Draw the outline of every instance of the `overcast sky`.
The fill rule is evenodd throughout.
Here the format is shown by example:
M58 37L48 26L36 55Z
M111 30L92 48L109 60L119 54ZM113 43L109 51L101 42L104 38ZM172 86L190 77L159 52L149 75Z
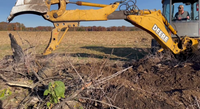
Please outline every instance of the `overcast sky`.
M27 27L47 26L53 26L53 24L51 22L44 20L42 16L33 15L29 14L25 14L27 15L22 15L15 17L15 19L11 22L17 22L22 23ZM102 21L84 22L80 22L81 26L107 26L105 27L112 26L123 26L121 25L128 26L132 26L132 25L125 21L121 20L113 20L111 21ZM12 8L15 4L16 1L14 0L0 0L0 10L1 14L0 18L0 22L5 21L9 15ZM137 0L137 6L141 9L160 9L160 11L162 7L161 3L161 0ZM120 0L84 0L82 1L89 2L105 4L109 4ZM78 8L79 9L92 9L90 8L96 9L92 7L85 7L73 5L67 5L67 9L74 9ZM76 0L69 0L72 2L76 2ZM57 8L54 5L53 9ZM82 0L78 0L80 1Z

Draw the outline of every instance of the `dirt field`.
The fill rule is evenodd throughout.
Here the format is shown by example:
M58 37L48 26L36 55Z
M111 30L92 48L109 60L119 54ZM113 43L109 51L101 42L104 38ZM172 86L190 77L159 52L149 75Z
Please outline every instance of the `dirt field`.
M69 53L75 57L85 58L90 57L94 57L102 59L104 57L110 55L115 60L126 60L134 58L136 58L135 55L138 55L140 58L144 56L144 52L142 49L145 48L149 48L150 46L151 39L152 37L148 34L142 31L133 31L121 32L118 31L114 32L68 32L64 38L58 49L52 53L63 53L61 54ZM0 42L0 52L1 50L0 58L1 58L12 53L10 49L10 40L8 36L8 33L12 33L16 38L19 44L20 45L25 49L28 47L33 47L35 48L31 49L35 54L41 54L44 50L46 47L48 43L50 38L51 32L0 32L2 40Z
M25 55L25 61L20 63L15 63L12 57L2 55L3 58L0 62L0 108L4 109L17 107L20 108L24 107L33 108L47 108L46 103L50 100L50 96L44 96L43 94L49 82L60 80L64 82L65 86L65 99L61 99L60 103L52 105L52 108L60 108L61 104L66 109L69 107L77 109L108 109L112 108L133 109L200 109L200 78L199 80L200 74L200 56L196 55L192 56L186 60L178 60L169 52L157 55L152 55L149 51L151 37L146 32L138 32L80 32L68 33L72 37L65 38L59 49L49 56L38 56L34 55L42 51L39 45L45 46L45 37L48 38L49 33L39 33L40 35L36 36L29 33L19 33L23 41L28 40L32 46L36 46L33 50L29 50L35 53ZM1 43L7 53L11 53L8 49L9 43L8 45L9 39L5 38ZM18 43L26 48L27 44ZM33 40L34 36L41 40ZM24 36L29 36L26 40ZM1 34L7 34L5 32Z

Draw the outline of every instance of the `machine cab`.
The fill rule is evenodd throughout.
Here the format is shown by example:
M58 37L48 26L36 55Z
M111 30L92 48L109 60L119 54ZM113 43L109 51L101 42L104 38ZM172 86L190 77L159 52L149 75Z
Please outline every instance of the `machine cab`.
M163 8L162 14L163 12L163 14L171 25L178 31L178 35L181 36L186 36L186 35L190 37L200 37L200 29L199 12L199 0L162 0ZM185 15L189 16L183 19L177 16L185 16ZM179 6L184 8L182 9L185 11L182 11L179 7Z

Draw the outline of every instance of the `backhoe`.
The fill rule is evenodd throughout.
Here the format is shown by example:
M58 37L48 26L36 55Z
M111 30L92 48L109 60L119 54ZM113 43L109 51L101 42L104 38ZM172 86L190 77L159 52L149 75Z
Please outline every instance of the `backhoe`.
M102 21L118 19L123 19L129 22L135 26L140 28L152 35L155 40L160 44L162 48L160 51L164 49L168 49L175 54L186 53L184 54L195 52L198 48L199 39L200 33L199 25L200 25L198 17L199 13L198 8L199 3L198 0L162 0L163 7L163 11L157 10L149 10L147 9L141 10L136 6L136 1L128 0L118 1L114 3L108 4L100 4L85 2L77 1L79 2L71 2L68 0L17 0L16 5L12 8L9 18L8 16L8 21L12 21L12 19L19 15L24 14L36 14L41 16L45 19L53 23L55 28L52 31L51 37L48 45L43 54L47 55L57 48L68 29L70 27L78 26L80 21ZM180 3L191 6L191 17L190 21L186 21L182 22L176 21L173 19L174 13L176 5ZM81 6L99 7L101 9L79 10L80 9L72 10L66 10L66 6L69 4L75 4ZM58 10L50 10L51 5L55 5L53 4L58 4L59 8ZM58 34L66 27L64 34L58 40ZM126 7L125 9L121 9L122 5ZM115 11L118 9L119 7L119 11Z

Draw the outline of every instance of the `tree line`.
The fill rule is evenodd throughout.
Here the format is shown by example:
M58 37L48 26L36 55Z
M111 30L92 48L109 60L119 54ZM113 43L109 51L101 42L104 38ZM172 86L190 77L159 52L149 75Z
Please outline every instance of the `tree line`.
M31 27L26 27L24 24L16 22L17 23L10 23L4 22L0 22L0 31L51 31L54 27L49 26L45 26ZM119 27L115 26L108 27L96 26L90 26L86 27L83 26L79 27L70 27L68 31L137 31L142 29L136 28L138 27L134 27L118 26ZM64 29L63 30L64 32Z

